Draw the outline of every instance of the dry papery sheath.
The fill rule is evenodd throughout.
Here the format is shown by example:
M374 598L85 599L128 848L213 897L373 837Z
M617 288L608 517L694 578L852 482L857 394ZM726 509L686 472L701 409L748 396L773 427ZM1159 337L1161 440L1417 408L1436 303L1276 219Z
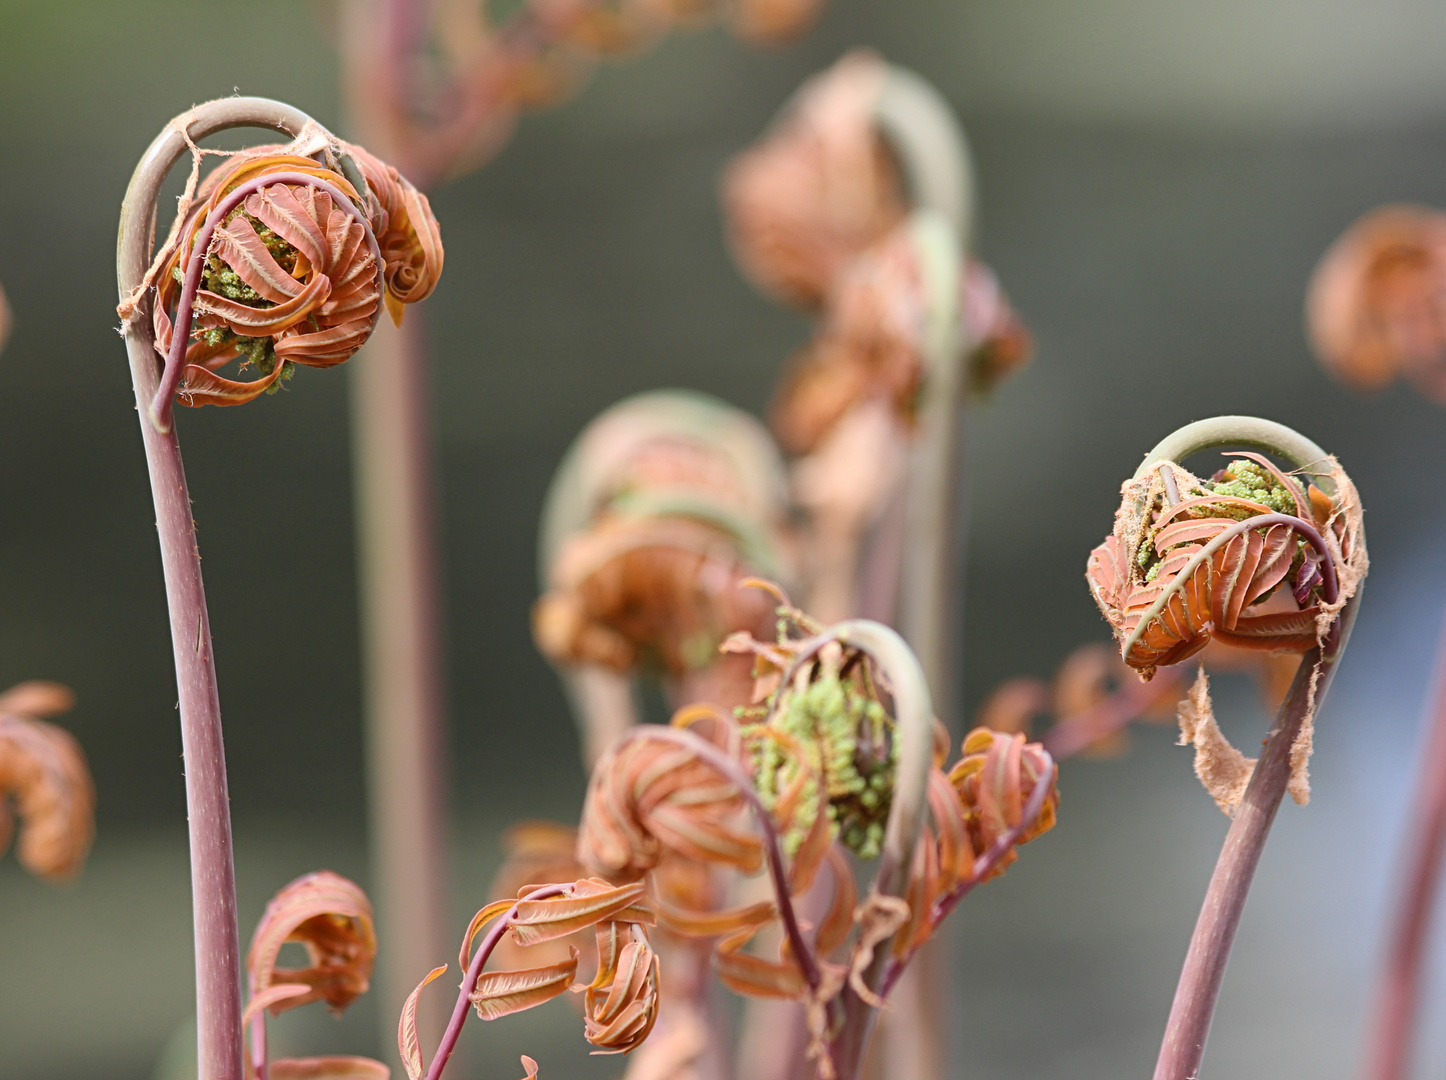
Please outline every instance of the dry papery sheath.
M68 712L75 700L68 688L49 682L26 682L0 694L0 855L6 850L15 831L15 816L20 820L17 856L24 866L39 877L59 881L74 877L83 865L94 835L94 787L82 749L70 733L40 718Z
M201 156L220 152L195 150L195 164L171 234L146 279L156 289L152 309L156 352L169 363L163 393L173 388L182 404L240 405L279 387L297 364L324 368L344 362L368 339L384 306L399 324L405 305L424 299L433 290L443 267L443 247L427 198L396 172L361 148L319 133L305 133L289 145L260 147L222 156L222 162L197 184ZM246 380L224 377L218 371L234 361L257 377ZM187 339L180 367L173 371L173 335L179 330ZM124 318L135 302L134 296L121 305Z
M1319 645L1325 658L1332 658L1340 635L1339 616L1368 569L1360 502L1354 485L1333 457L1310 466L1323 485L1284 472L1259 453L1237 452L1232 463L1208 479L1197 478L1173 461L1152 462L1124 485L1113 534L1090 555L1086 577L1097 603L1114 630L1124 661L1149 680L1158 667L1179 663L1213 643L1245 649L1302 654ZM1237 805L1252 764L1232 750L1214 723L1203 675L1181 712L1182 734L1197 747L1196 772L1227 813ZM1307 768L1313 729L1308 715L1292 748L1291 795L1302 804L1309 796ZM1315 712L1313 682L1309 714Z

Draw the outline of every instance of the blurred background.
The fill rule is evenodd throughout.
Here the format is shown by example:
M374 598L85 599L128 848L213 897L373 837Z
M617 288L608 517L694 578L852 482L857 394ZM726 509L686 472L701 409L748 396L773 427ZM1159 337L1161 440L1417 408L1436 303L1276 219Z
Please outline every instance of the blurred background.
M1312 805L1283 808L1237 942L1205 1068L1219 1078L1355 1075L1446 591L1443 415L1403 385L1366 400L1333 385L1309 357L1300 325L1303 290L1314 260L1346 225L1372 206L1397 199L1446 206L1446 7L1407 0L832 0L817 31L787 50L754 50L716 30L672 36L643 58L604 69L565 107L527 118L496 161L433 194L447 248L447 270L430 304L445 563L456 925L487 898L502 827L519 817L575 818L584 780L558 682L530 643L536 525L546 481L579 426L612 401L645 388L687 385L761 411L784 360L809 328L747 287L725 252L716 193L721 166L759 133L798 82L856 44L871 45L939 85L964 119L981 175L981 248L1039 341L1035 362L971 415L972 496L962 674L970 709L1003 677L1049 673L1074 645L1108 637L1081 578L1086 554L1109 529L1119 486L1158 438L1183 422L1222 412L1260 413L1296 427L1339 455L1365 499L1374 567L1352 648L1317 732ZM0 276L15 312L15 332L0 364L0 683L50 677L75 687L81 704L63 723L84 743L99 787L99 836L83 878L57 891L0 859L0 1079L146 1078L193 1008L186 833L173 674L149 491L114 308L113 241L120 198L136 158L167 119L194 103L237 90L287 99L333 127L341 123L331 9L279 0L0 0ZM187 411L179 418L207 573L227 732L244 936L272 891L305 870L326 866L366 882L358 649L345 370L300 373L285 392L244 409ZM1065 765L1060 826L957 913L963 1012L956 1027L970 1076L1078 1080L1148 1074L1186 944L1225 826L1168 729L1142 729L1124 757ZM506 1077L528 1051L551 1077L616 1075L617 1060L588 1059L576 1015L557 1005L466 1033L471 1072ZM272 1025L282 1051L382 1054L366 998L339 1022L305 1009ZM1267 724L1247 687L1225 683L1216 706L1229 735L1246 746ZM1420 1076L1446 1070L1446 977L1427 997Z

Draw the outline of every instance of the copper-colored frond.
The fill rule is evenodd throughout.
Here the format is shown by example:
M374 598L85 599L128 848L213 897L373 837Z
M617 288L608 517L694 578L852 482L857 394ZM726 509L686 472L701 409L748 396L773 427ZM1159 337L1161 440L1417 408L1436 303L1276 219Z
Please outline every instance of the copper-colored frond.
M331 1009L341 1012L368 988L376 953L376 940L371 903L358 885L330 871L318 871L298 878L279 891L268 904L255 931L246 961L253 995L282 984L305 984L311 992L287 997L270 1006L273 1014L323 999ZM297 941L305 947L310 963L304 969L281 969L275 965L283 944Z
M964 811L966 828L976 857L984 855L1002 835L1022 824L1024 811L1037 782L1045 781L1052 786L1039 813L1016 842L1024 844L1054 827L1059 796L1054 787L1054 769L1039 743L1026 743L1024 735L1002 733L976 727L963 741L961 758L947 774ZM995 877L1018 857L1012 850L983 879Z
M1123 646L1123 659L1148 679L1156 668L1189 659L1213 640L1241 648L1302 653L1316 644L1323 632L1317 621L1336 600L1335 587L1347 535L1342 507L1332 507L1317 521L1316 501L1331 502L1316 488L1307 489L1258 454L1239 454L1226 470L1203 482L1174 463L1162 463L1141 480L1128 483L1114 533L1091 554L1086 572L1092 593Z
M594 769L584 807L577 849L578 861L594 872L616 879L634 879L654 869L666 850L701 862L731 865L750 873L760 868L763 857L761 844L742 820L744 801L734 783L687 747L650 733L645 727L602 756Z
M828 293L823 323L816 338L794 361L771 407L771 422L782 444L793 453L811 452L848 412L870 398L887 401L903 425L910 426L928 364L929 291L928 276L913 229L902 223L839 269ZM1009 304L993 272L971 258L960 273L959 338L968 357L968 382L976 392L986 392L1030 359L1033 340Z
M840 267L902 220L905 210L901 179L873 125L872 109L886 78L886 64L872 53L853 52L803 86L786 114L760 142L733 161L724 180L724 200L733 252L744 270L760 289L787 303L811 309L822 303Z
M324 368L344 362L367 340L385 303L398 322L403 304L419 301L432 291L442 267L441 239L426 199L394 171L356 146L330 142L321 154L327 164L294 152L296 146L262 147L228 156L202 183L157 264L152 315L158 354L169 355L177 325L188 333L176 397L185 405L236 405L277 389L295 364ZM343 154L357 159L367 182L360 193L344 176ZM222 376L218 371L235 360L257 377L246 380Z
M401 322L401 305L419 302L431 294L443 270L444 253L439 226L426 195L419 191L395 169L356 144L344 144L347 151L358 163L369 186L379 201L384 215L376 232L386 266L385 277L389 309L395 321Z
M659 1004L659 962L643 927L635 923L609 922L598 927L599 971L585 991L585 1038L599 1048L595 1053L628 1053L647 1039L657 1019Z
M26 683L0 696L0 855L8 845L12 830L11 803L21 822L18 850L19 861L35 875L57 881L73 877L82 867L94 836L94 789L84 754L75 739L61 728L31 717L69 708L68 701L57 700L52 688L68 697L69 692L54 684Z
M1307 327L1313 346L1325 366L1346 383L1361 390L1380 389L1404 373L1432 398L1446 404L1446 213L1422 207L1400 205L1381 208L1366 215L1343 234L1323 256L1312 277L1306 304Z

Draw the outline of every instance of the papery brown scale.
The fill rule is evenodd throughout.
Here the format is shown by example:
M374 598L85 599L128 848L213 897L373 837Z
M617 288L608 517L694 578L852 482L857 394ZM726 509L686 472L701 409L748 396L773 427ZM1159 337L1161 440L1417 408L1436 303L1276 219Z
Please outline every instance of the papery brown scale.
M0 855L7 849L13 829L11 802L21 822L17 859L36 876L58 881L74 877L83 865L94 835L94 788L83 751L71 735L59 727L24 714L63 712L70 707L70 692L55 684L26 682L0 696Z
M321 999L334 1011L341 1012L368 989L377 947L371 904L362 890L353 882L329 871L319 871L300 877L283 888L269 902L254 933L246 961L253 995L274 985L291 983L311 986L310 994L289 996L269 1007L273 1015ZM302 969L277 968L277 959L284 943L297 941L305 948L310 964Z

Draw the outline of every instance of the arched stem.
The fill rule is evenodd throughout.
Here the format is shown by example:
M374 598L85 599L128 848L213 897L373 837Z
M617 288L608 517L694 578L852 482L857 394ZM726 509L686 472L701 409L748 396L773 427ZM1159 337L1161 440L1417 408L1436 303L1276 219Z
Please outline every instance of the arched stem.
M1197 1077L1226 966L1253 877L1272 824L1292 774L1292 750L1303 725L1323 704L1338 662L1348 642L1360 596L1360 584L1341 612L1326 656L1318 646L1307 652L1262 750L1222 848L1193 933L1172 1006L1153 1080L1193 1080ZM1162 460L1178 462L1201 450L1226 446L1248 446L1286 459L1313 476L1328 495L1334 495L1326 451L1290 428L1253 417L1226 416L1201 421L1178 430L1152 449L1136 474L1137 479ZM1262 523L1281 516L1318 549L1320 537L1302 529L1298 519L1287 515L1261 515L1241 524ZM1332 571L1323 583L1335 595L1335 573L1328 557L1322 569ZM1145 626L1151 613L1139 623Z
M158 431L147 413L159 387L161 370L154 349L150 313L153 294L142 297L123 327L155 506L176 670L190 841L197 992L198 1080L242 1080L241 969L228 796L218 692L195 527L176 433ZM121 210L117 250L119 296L125 301L141 284L152 260L151 238L160 188L168 173L192 143L218 131L235 127L262 127L295 137L314 122L292 107L266 99L234 97L203 104L168 124L142 157L131 180Z
M1229 446L1240 446L1279 456L1311 475L1326 494L1334 495L1334 485L1329 481L1328 454L1319 445L1287 426L1257 417L1228 415L1198 421L1177 429L1149 451L1135 475L1136 480L1161 460L1182 463L1188 457L1201 451Z

